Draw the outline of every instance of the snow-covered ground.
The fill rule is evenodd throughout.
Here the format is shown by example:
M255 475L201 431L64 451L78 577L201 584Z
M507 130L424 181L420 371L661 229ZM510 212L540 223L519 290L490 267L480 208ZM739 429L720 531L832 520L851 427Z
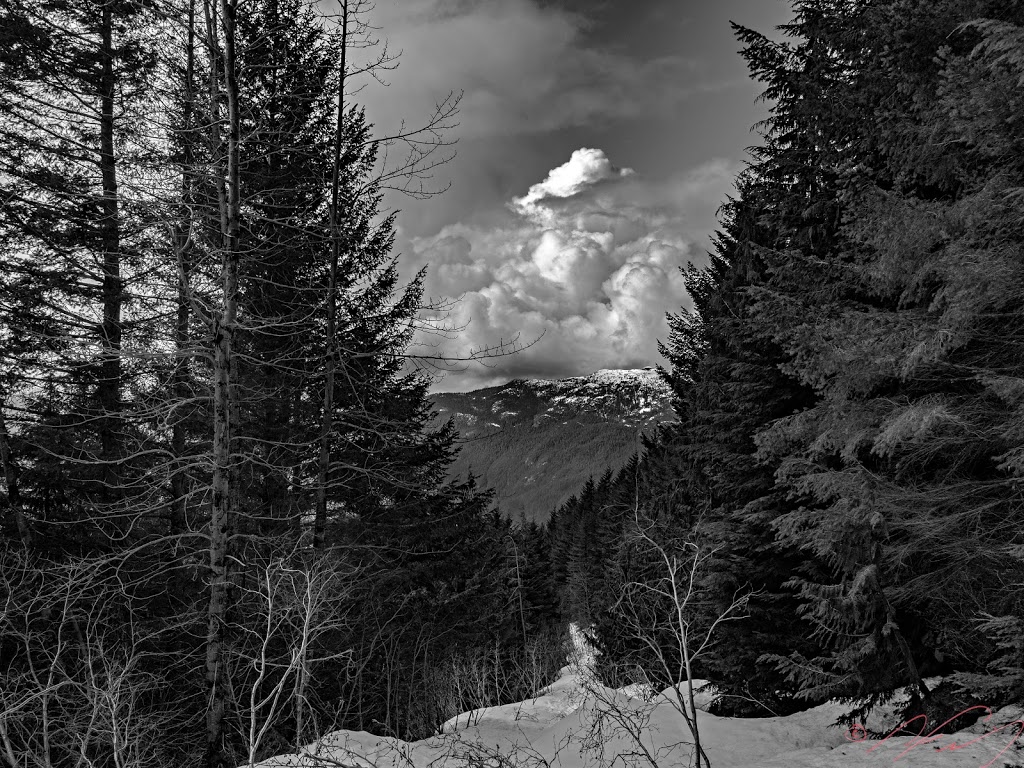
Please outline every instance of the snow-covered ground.
M592 658L580 633L574 629L576 651L556 682L528 701L463 714L445 724L434 737L411 743L361 732L337 731L310 746L303 755L280 756L261 764L266 768L285 766L333 766L337 768L444 768L451 766L510 768L610 768L691 766L693 757L692 737L680 712L670 703L671 689L653 698L637 688L612 690L595 683L590 672ZM1017 738L1023 725L1006 725L1024 715L1020 707L1007 707L961 733L924 739L910 736L893 737L883 741L857 741L858 734L830 726L843 711L840 705L831 703L788 717L748 719L717 717L702 710L712 698L706 692L697 697L697 719L701 742L713 768L867 768L894 765L909 768L997 768L1024 766L1024 736ZM866 724L869 728L888 731L882 712Z

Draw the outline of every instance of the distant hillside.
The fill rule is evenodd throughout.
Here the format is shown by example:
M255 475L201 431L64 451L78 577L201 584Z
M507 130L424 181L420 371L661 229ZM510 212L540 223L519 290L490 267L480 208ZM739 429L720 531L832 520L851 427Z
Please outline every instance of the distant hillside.
M638 449L639 433L675 416L669 401L669 391L654 369L602 370L589 376L555 380L514 380L502 386L461 393L444 393L431 396L442 422L453 417L464 445L451 475L464 477L471 470L483 487L496 490L496 500L503 513L518 518L521 512L528 520L546 521L552 510L577 491L591 475L601 475L608 467L618 468Z

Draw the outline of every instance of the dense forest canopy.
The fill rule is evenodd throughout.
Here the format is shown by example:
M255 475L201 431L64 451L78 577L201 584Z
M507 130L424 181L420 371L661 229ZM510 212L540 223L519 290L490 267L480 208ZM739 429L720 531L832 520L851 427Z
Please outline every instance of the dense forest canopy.
M721 711L754 717L791 711L833 698L848 703L850 722L909 685L909 710L943 718L976 701L991 706L1024 700L1024 4L992 0L796 0L784 43L738 25L734 31L772 109L733 198L725 201L709 266L684 270L692 305L672 315L662 347L677 419L660 427L626 466L591 480L543 525L512 525L473 480L446 481L456 449L454 425L433 423L426 376L409 363L414 331L445 313L424 301L421 273L403 284L394 254L395 218L381 209L386 187L418 193L447 146L454 97L401 137L377 136L351 85L373 36L362 0L325 19L311 0L5 0L0 7L0 505L0 761L11 768L60 765L236 765L295 750L337 727L416 739L475 706L522 700L550 680L565 660L559 634L569 620L591 627L606 680L674 683L697 674L716 684ZM389 166L384 149L404 140L405 160Z

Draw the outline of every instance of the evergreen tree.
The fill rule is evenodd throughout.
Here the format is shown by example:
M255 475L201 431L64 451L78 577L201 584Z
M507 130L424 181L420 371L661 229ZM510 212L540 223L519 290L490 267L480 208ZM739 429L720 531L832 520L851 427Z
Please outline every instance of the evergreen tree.
M633 471L633 507L716 554L700 586L708 618L740 590L755 590L746 619L723 626L721 649L705 658L703 673L730 696L753 703L746 711L763 714L837 696L858 704L852 719L908 683L934 716L942 706L922 679L930 673L957 670L958 684L1009 698L1018 693L1024 661L1010 637L1020 623L1020 558L1014 485L1020 470L1017 421L1020 362L1018 267L1020 183L1017 122L1012 118L1020 96L1020 18L996 3L962 1L855 3L809 0L796 3L789 44L737 27L748 63L775 105L764 126L766 142L738 183L739 196L724 207L723 225L708 269L685 272L694 308L670 317L670 336L663 348L679 421L661 428ZM594 495L586 488L554 517L552 557L567 579L585 574L586 544L573 527ZM598 618L598 640L608 655L650 664L616 629L614 611ZM645 566L622 540L615 563L620 584L645 579Z
M0 184L5 203L0 210L0 235L6 247L0 261L0 308L4 329L5 379L0 400L9 413L6 464L19 478L24 531L45 526L47 535L34 537L36 546L103 548L106 534L125 535L130 528L125 495L142 470L134 451L139 434L125 422L130 380L136 375L124 361L124 350L138 342L132 292L124 286L144 272L138 252L142 241L134 188L143 170L137 119L146 106L141 86L153 68L153 47L140 31L148 21L146 6L134 2L30 3L11 1L0 10L4 46L0 56L0 139L6 147L0 162ZM74 536L50 526L77 522Z
M762 461L754 438L761 429L813 402L808 388L780 368L788 358L771 325L762 321L759 311L762 292L782 263L819 260L834 240L838 216L833 179L818 161L819 135L785 110L790 107L809 113L832 99L827 75L837 67L829 50L817 42L811 23L790 25L788 32L805 40L792 48L738 27L752 72L770 85L765 95L779 102L767 130L767 147L756 151L756 161L738 182L739 197L724 206L723 225L707 270L685 272L694 308L670 317L670 336L663 350L673 367L666 375L676 394L679 423L664 428L649 460L664 469L653 495L704 550L715 553L705 574L709 616L731 604L737 592L758 592L748 605L749 617L722 627L720 648L705 657L705 675L723 688L725 706L764 715L791 707L794 689L762 659L766 653L807 646L800 625L779 617L794 617L796 604L783 585L797 568L816 568L804 563L798 547L775 545L771 525L791 504L785 489L775 487L776 464Z
M358 42L360 23L333 33L309 2L209 0L63 3L5 3L0 75L0 130L9 141L2 168L0 340L0 447L5 491L0 562L11 609L2 616L2 666L11 672L0 723L26 756L46 750L60 760L105 706L90 659L102 648L131 661L140 735L167 734L158 754L183 764L235 764L307 742L338 715L339 724L421 736L449 717L434 700L416 704L414 695L453 654L509 635L508 605L522 589L509 581L508 529L486 510L490 499L468 483L443 481L454 450L452 425L432 430L426 377L405 373L406 352L421 309L421 275L402 287L392 254L394 218L379 214L382 184L422 168L418 161L381 172L376 138L361 109L344 103L345 49ZM50 719L32 668L59 668L69 706ZM296 637L304 586L317 593L315 641ZM75 754L98 764L114 763L121 747L98 738ZM250 703L294 673L293 695L258 713ZM250 742L238 722L265 717L269 741ZM436 137L448 113L441 107L427 129ZM33 595L43 588L65 602L40 604ZM354 691L360 700L347 713L342 705ZM355 17L364 3L345 4Z
M527 636L537 636L546 629L559 626L561 618L558 608L550 550L550 529L532 521L521 528L520 535L524 565L522 575L522 595L525 608L526 632Z
M845 695L871 705L904 683L915 683L923 699L931 696L921 677L937 670L979 671L994 652L974 627L985 614L1018 615L1020 596L1002 586L1021 567L1012 530L1021 513L1012 494L1014 438L1006 429L1016 405L1006 388L1020 370L1019 293L1007 287L1019 278L1007 253L1017 248L1016 217L1003 201L1020 182L1018 163L1008 161L1020 136L990 116L1008 107L1020 94L1009 59L984 58L991 49L979 30L1012 30L1004 5L983 2L893 3L848 12L816 4L830 49L844 52L848 73L842 82L848 114L838 125L827 164L841 173L845 215L842 237L824 266L788 265L778 272L762 314L791 351L788 370L819 393L818 405L773 426L760 437L764 455L780 463L780 476L806 503L775 522L781 541L800 544L832 569L833 579L796 578L809 617L830 650L813 661L799 653L779 663L811 695ZM1001 19L974 27L967 22L988 15ZM795 290L796 279L818 290Z

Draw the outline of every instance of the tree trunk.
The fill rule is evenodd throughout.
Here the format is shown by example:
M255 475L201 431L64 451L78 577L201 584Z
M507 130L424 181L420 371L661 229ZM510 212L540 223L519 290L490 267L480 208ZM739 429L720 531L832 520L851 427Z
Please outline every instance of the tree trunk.
M101 460L103 468L103 481L107 495L114 498L121 493L121 463L123 459L124 430L121 415L121 383L122 373L121 356L122 334L121 311L123 293L121 275L121 240L114 138L114 104L116 96L116 82L113 67L115 55L113 44L112 0L103 3L101 28L100 129L100 165L102 188L100 231L102 247L102 321L100 329L102 352L101 371L98 384L98 396L103 413L101 424Z
M236 366L233 354L233 343L237 325L239 270L239 153L240 123L238 86L235 73L235 48L234 43L236 0L220 0L220 30L218 26L216 0L207 0L207 22L214 70L211 75L211 100L214 131L223 132L218 105L220 96L215 66L218 56L223 72L223 89L227 104L225 168L218 176L222 229L221 311L212 324L214 375L213 496L210 523L210 592L206 649L206 679L208 694L206 768L227 768L228 758L224 743L227 696L223 655L229 598L231 545L237 516L237 494L234 465L234 434L237 416L235 382ZM218 44L221 30L223 34L223 51Z
M184 88L185 98L182 131L182 158L181 201L173 234L173 245L178 268L176 310L174 337L176 359L171 383L176 405L188 401L187 380L189 351L190 305L191 240L189 222L191 215L188 203L191 197L190 169L194 167L194 154L191 150L194 134L195 12L195 0L190 0L187 19L186 66L184 76ZM172 534L184 532L187 528L187 503L188 485L183 469L183 465L187 444L187 429L181 418L175 418L171 427L171 447L172 459L170 483L171 494L169 527Z
M3 411L2 403L0 405L0 462L2 462L7 492L7 500L10 513L14 518L20 538L26 549L30 549L32 545L32 534L31 529L25 516L18 483L17 469L13 461L6 422Z
M321 432L318 463L318 479L314 523L313 549L319 550L323 547L327 520L327 490L330 473L330 455L329 442L333 427L332 417L337 357L337 296L338 270L342 247L342 222L339 208L340 184L341 146L343 139L344 115L344 95L348 30L348 0L341 0L342 20L342 45L339 80L337 120L334 153L330 217L332 246L326 312L327 330L327 351Z

